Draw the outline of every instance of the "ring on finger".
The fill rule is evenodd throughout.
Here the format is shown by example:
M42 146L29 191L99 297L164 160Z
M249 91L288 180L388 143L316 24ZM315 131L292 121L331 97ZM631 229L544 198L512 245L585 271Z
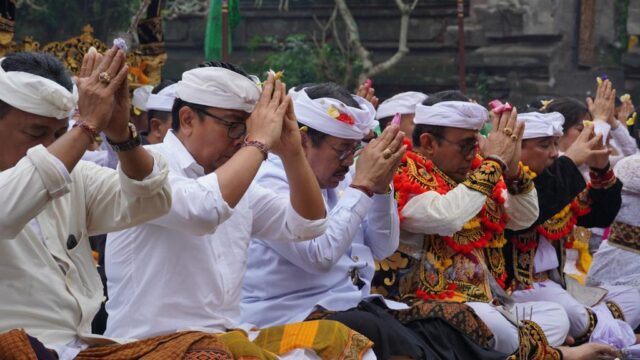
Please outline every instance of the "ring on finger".
M106 72L101 72L99 75L99 81L105 84L109 84L112 79L111 75L110 75Z
M511 136L513 133L513 129L509 128L504 128L503 131L504 134L508 136Z
M512 141L514 141L514 142L518 140L518 136L514 134L512 134L511 137Z
M389 149L388 148L384 150L382 154L383 154L383 157L385 160L390 158L392 156L393 152Z

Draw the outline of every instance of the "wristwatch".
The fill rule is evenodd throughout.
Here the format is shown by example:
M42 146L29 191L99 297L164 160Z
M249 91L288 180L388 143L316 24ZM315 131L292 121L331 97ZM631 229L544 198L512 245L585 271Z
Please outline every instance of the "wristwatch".
M128 123L128 127L130 131L130 139L124 142L120 143L113 143L107 136L107 141L111 146L114 152L121 152L131 150L138 146L142 144L141 138L136 128L133 123Z

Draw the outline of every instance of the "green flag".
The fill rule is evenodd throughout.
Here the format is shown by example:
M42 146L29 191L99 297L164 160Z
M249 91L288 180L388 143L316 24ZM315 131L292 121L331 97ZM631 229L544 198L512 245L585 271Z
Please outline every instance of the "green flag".
M211 0L207 19L207 23L205 37L205 60L220 60L222 56L222 0ZM229 0L229 13L228 17L229 29L229 37L228 41L229 47L228 51L231 52L231 32L240 23L240 15L239 11L238 0Z

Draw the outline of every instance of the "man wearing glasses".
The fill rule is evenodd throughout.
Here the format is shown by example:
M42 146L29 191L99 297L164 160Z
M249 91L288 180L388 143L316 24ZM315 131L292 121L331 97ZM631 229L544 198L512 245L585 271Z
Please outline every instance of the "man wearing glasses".
M417 106L414 121L416 125L412 138L414 149L409 151L394 178L400 216L401 237L399 250L391 257L381 262L374 281L374 289L422 309L421 305L436 300L466 303L490 330L492 338L482 345L506 354L514 353L519 346L518 328L491 303L495 301L494 292L505 274L504 261L500 252L506 241L503 234L505 228L522 229L532 225L538 213L536 192L531 179L519 166L521 139L524 125L517 121L515 109L499 115L492 112L493 128L484 147L485 159L477 155L479 129L488 121L489 115L485 108L471 102L463 94L449 92L442 94L433 94L421 105ZM559 305L548 303L517 304L521 314L526 307L527 321L531 319L541 327L552 346L558 346L563 343L568 331L568 317ZM465 327L471 337L478 336L471 327ZM416 331L423 334L421 327L409 325Z
M139 338L191 329L215 333L223 333L235 329L251 330L254 324L241 324L240 307L241 284L247 261L247 251L251 235L286 242L300 241L320 236L326 229L325 208L318 184L304 156L297 124L285 86L271 74L262 89L243 71L228 63L208 63L202 67L185 72L176 88L172 129L166 136L163 143L150 146L168 158L173 205L168 215L130 230L109 234L106 252L106 266L109 299L106 306L109 315L106 334L119 338ZM281 195L251 182L270 151L282 159L291 191ZM241 355L262 358L261 349L244 337ZM353 332L340 324L334 324L338 331ZM366 340L358 351L365 353L367 344ZM319 336L331 336L329 332L318 331ZM236 336L240 333L230 333L225 336Z
M386 312L388 308L407 308L404 304L386 301L380 296L371 295L371 283L374 273L375 259L383 259L397 249L399 237L399 222L390 184L397 166L405 151L402 141L404 135L397 126L389 126L379 138L371 141L360 153L354 169L354 159L363 139L377 124L374 107L366 100L333 83L323 83L310 86L294 94L294 109L300 123L305 157L320 185L329 214L327 232L309 241L297 243L274 242L259 236L254 237L249 248L248 266L243 285L242 313L246 321L256 323L260 326L270 326L313 318L324 318L341 322L368 337L374 342L374 351L378 359L391 359L397 356L407 356L414 359L429 358L423 349L425 345L411 332ZM282 159L271 155L257 177L259 184L285 195L291 190L291 184L287 181Z

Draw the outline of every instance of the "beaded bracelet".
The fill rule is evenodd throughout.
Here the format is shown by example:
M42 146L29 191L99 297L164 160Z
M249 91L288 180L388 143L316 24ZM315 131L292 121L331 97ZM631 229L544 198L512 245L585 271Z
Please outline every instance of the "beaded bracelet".
M99 132L93 127L84 121L78 121L71 127L73 128L78 127L80 128L89 136L91 143L94 143L99 136Z
M266 144L263 143L259 141L253 140L249 140L245 139L242 145L242 147L252 146L260 150L264 156L264 160L267 160L269 149Z

